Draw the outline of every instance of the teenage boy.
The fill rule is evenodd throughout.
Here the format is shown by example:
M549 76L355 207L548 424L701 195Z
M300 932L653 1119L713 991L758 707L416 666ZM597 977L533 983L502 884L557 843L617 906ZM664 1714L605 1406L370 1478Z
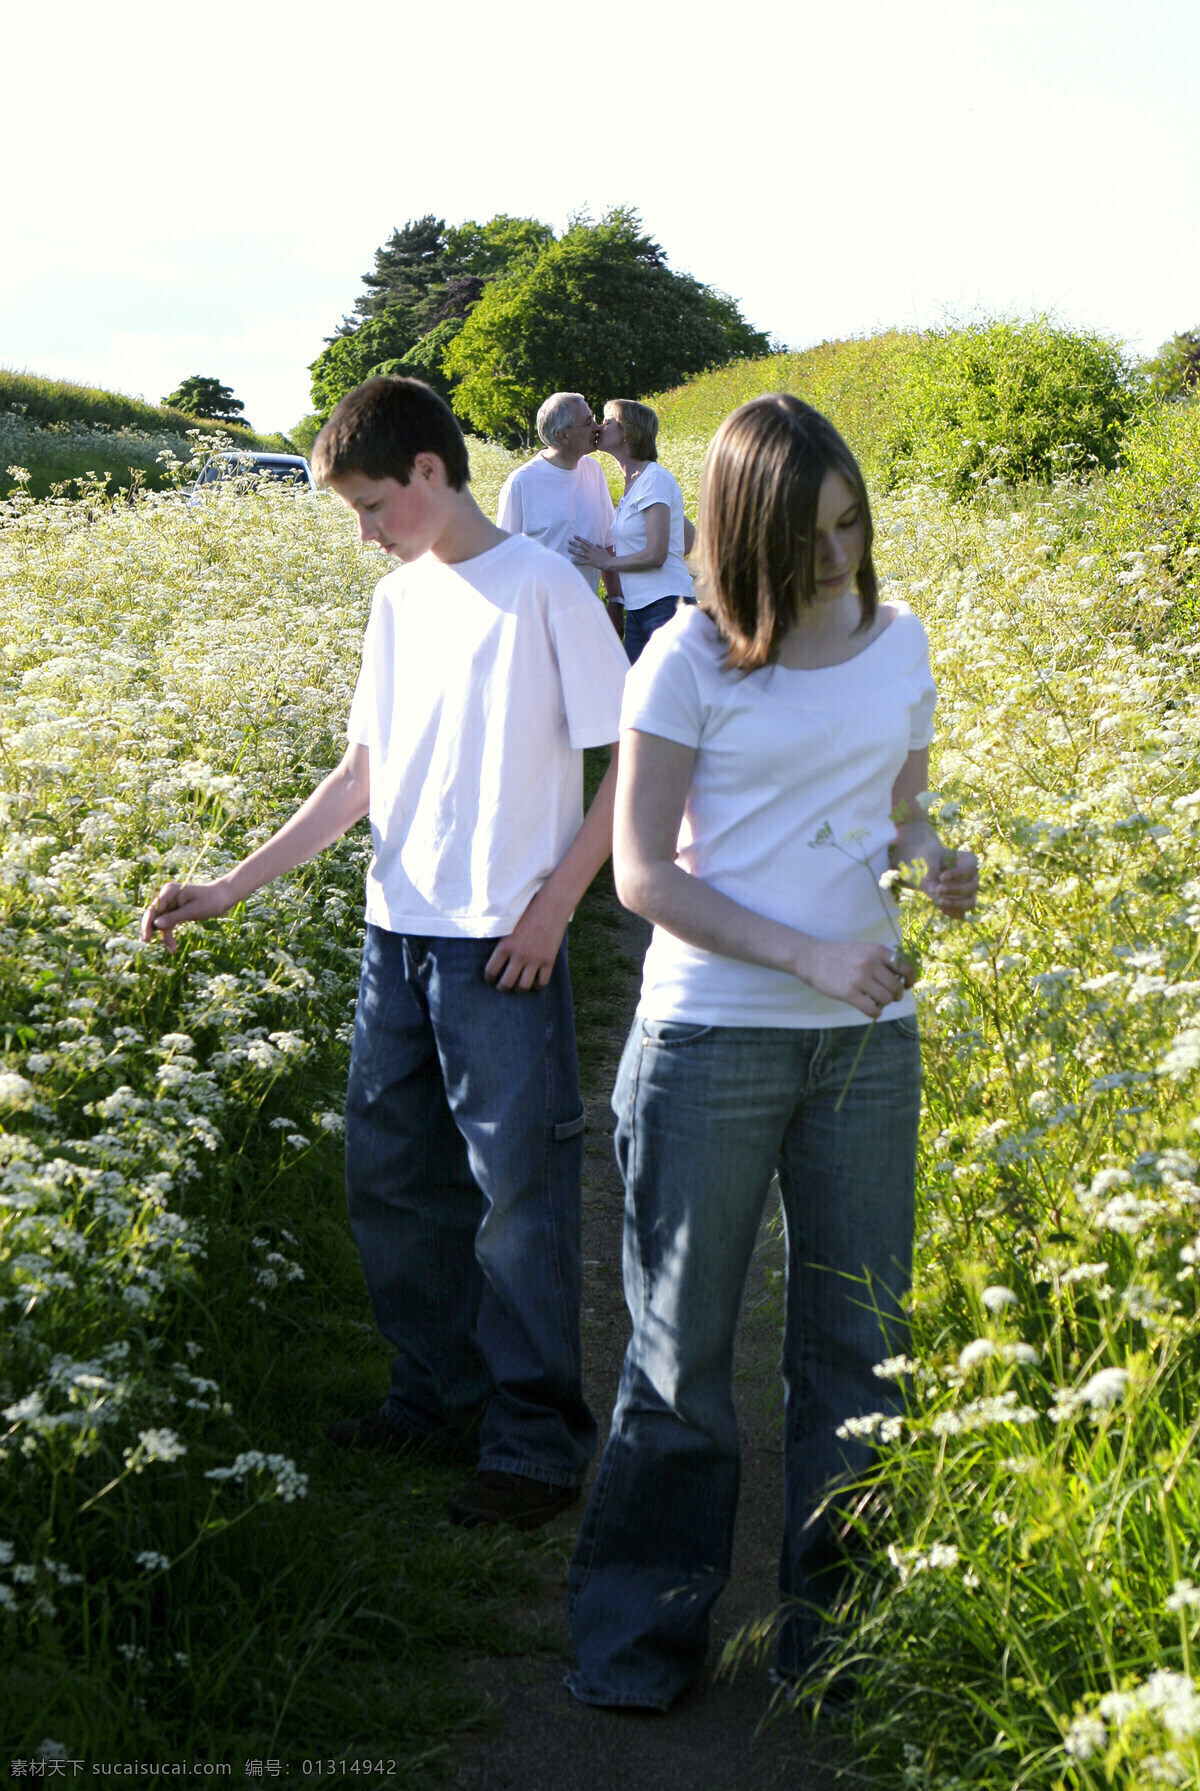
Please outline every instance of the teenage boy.
M367 876L366 935L346 1106L347 1207L378 1323L396 1352L388 1398L375 1412L330 1428L341 1446L401 1452L419 1446L478 1450L478 1467L450 1506L455 1522L541 1525L575 1498L596 1441L580 1375L582 1113L564 938L569 916L610 851L616 755L585 818L582 814L582 748L616 742L625 659L601 606L568 562L527 538L502 533L471 498L466 447L450 408L423 383L403 378L372 378L339 404L313 446L313 470L358 517L361 535L402 562L376 586L342 762L272 839L211 885L166 885L144 915L141 936L172 946L181 923L225 914L264 883L312 857L369 813L375 853Z
M574 392L555 392L542 403L536 416L536 429L544 450L508 476L498 497L496 525L511 533L524 533L569 559L569 544L576 536L612 548L614 509L605 476L593 456L599 428L585 396ZM619 634L624 613L618 573L582 566L578 568L598 595L603 575L609 615Z

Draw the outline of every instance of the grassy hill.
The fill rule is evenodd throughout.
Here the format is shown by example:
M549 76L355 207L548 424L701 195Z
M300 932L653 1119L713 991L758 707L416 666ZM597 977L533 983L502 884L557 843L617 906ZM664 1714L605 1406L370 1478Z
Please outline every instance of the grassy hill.
M224 426L190 417L187 413L102 389L0 368L0 468L21 467L29 473L27 488L34 497L46 496L54 484L98 476L113 490L139 482L156 489L168 482L168 464L159 459L164 453L185 464L209 437L224 433L243 445L289 451L290 444L281 435L261 435L247 428Z
M680 481L689 514L696 516L704 452L721 419L737 406L772 390L794 393L829 416L855 450L874 496L926 483L961 501L979 497L997 507L1037 505L1063 479L1090 487L1077 552L1095 551L1114 576L1141 587L1147 565L1173 594L1173 611L1181 619L1200 610L1200 401L1160 399L1113 342L1036 319L1021 324L1004 320L939 333L889 332L821 344L806 351L735 362L647 400L660 415L659 456Z
M1145 402L1137 376L1117 341L1034 317L1025 321L999 319L938 331L892 331L825 343L804 351L735 362L649 400L660 414L663 436L686 464L728 411L764 391L783 390L801 397L829 416L852 446L874 488L890 489L926 478L960 498L997 476L1008 484L1115 466L1122 434Z

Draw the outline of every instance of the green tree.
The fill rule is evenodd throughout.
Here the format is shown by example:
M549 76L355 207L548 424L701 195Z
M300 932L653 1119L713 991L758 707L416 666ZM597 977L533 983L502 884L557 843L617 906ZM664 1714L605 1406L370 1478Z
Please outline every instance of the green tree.
M407 377L421 379L448 400L451 396L452 387L443 370L443 360L445 349L461 329L461 322L448 319L435 324L404 357L386 359L370 368L367 377L382 375Z
M482 224L471 219L446 231L446 262L451 275L476 275L486 280L508 275L521 265L534 262L539 254L555 240L552 229L535 219L499 214Z
M1160 347L1158 353L1143 365L1142 371L1155 397L1170 401L1189 397L1200 389L1200 329L1177 333Z
M176 390L162 398L162 403L200 419L210 420L249 427L244 416L244 403L233 396L232 389L213 377L194 375L183 379Z
M365 290L354 303L357 316L346 317L311 366L313 403L326 416L336 402L371 373L403 360L403 371L426 379L440 391L448 394L452 383L442 370L445 350L491 281L531 264L553 237L552 229L536 220L499 214L483 224L473 219L447 229L445 221L428 214L397 229L375 253L374 268L363 276Z
M359 320L344 319L341 334L358 328L358 321L373 317L390 308L399 307L414 314L413 340L420 335L427 322L422 313L429 305L430 291L441 282L446 254L446 223L430 213L394 229L386 242L376 249L373 269L363 275L364 291L353 305Z
M679 383L692 374L742 355L768 353L768 339L745 324L733 301L667 266L664 251L644 232L637 212L617 207L595 224L580 219L535 258L488 286L443 356L444 371L454 385L453 402L458 413L480 432L512 442L528 439L532 419L544 395L556 389L581 389L597 403L609 397L645 394Z
M343 396L364 380L379 362L406 355L419 339L409 308L397 304L371 317L352 332L334 337L310 365L312 401L319 415L326 416Z

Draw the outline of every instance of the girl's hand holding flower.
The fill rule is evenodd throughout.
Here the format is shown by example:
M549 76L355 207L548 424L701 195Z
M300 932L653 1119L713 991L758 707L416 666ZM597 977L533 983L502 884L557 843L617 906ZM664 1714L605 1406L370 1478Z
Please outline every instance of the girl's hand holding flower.
M978 863L974 854L966 850L956 850L945 848L943 852L941 868L935 872L930 872L921 883L921 887L932 903L943 913L952 918L961 918L975 907L978 895L979 879Z

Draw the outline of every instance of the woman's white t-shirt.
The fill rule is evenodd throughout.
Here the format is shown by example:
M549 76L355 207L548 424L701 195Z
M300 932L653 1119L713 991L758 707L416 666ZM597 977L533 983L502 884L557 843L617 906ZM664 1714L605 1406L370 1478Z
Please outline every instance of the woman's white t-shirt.
M708 614L689 606L656 632L626 680L621 726L697 749L679 837L677 864L754 913L827 941L896 943L896 911L879 882L896 829L891 817L893 785L909 753L930 744L935 697L924 627L907 606L896 602L894 619L850 661L813 671L770 666L745 675L722 668L726 650ZM863 1014L784 972L708 952L656 927L646 959L638 1013L648 1019L734 1026L805 1028L866 1024ZM881 1016L890 1020L916 1011L910 991Z
M679 485L672 475L657 462L649 462L619 500L612 526L612 537L616 555L620 557L642 552L646 546L647 534L645 512L652 505L666 505L670 515L669 547L667 557L662 566L651 571L619 573L625 606L629 610L640 609L664 597L691 597L694 588L683 554L683 501Z

